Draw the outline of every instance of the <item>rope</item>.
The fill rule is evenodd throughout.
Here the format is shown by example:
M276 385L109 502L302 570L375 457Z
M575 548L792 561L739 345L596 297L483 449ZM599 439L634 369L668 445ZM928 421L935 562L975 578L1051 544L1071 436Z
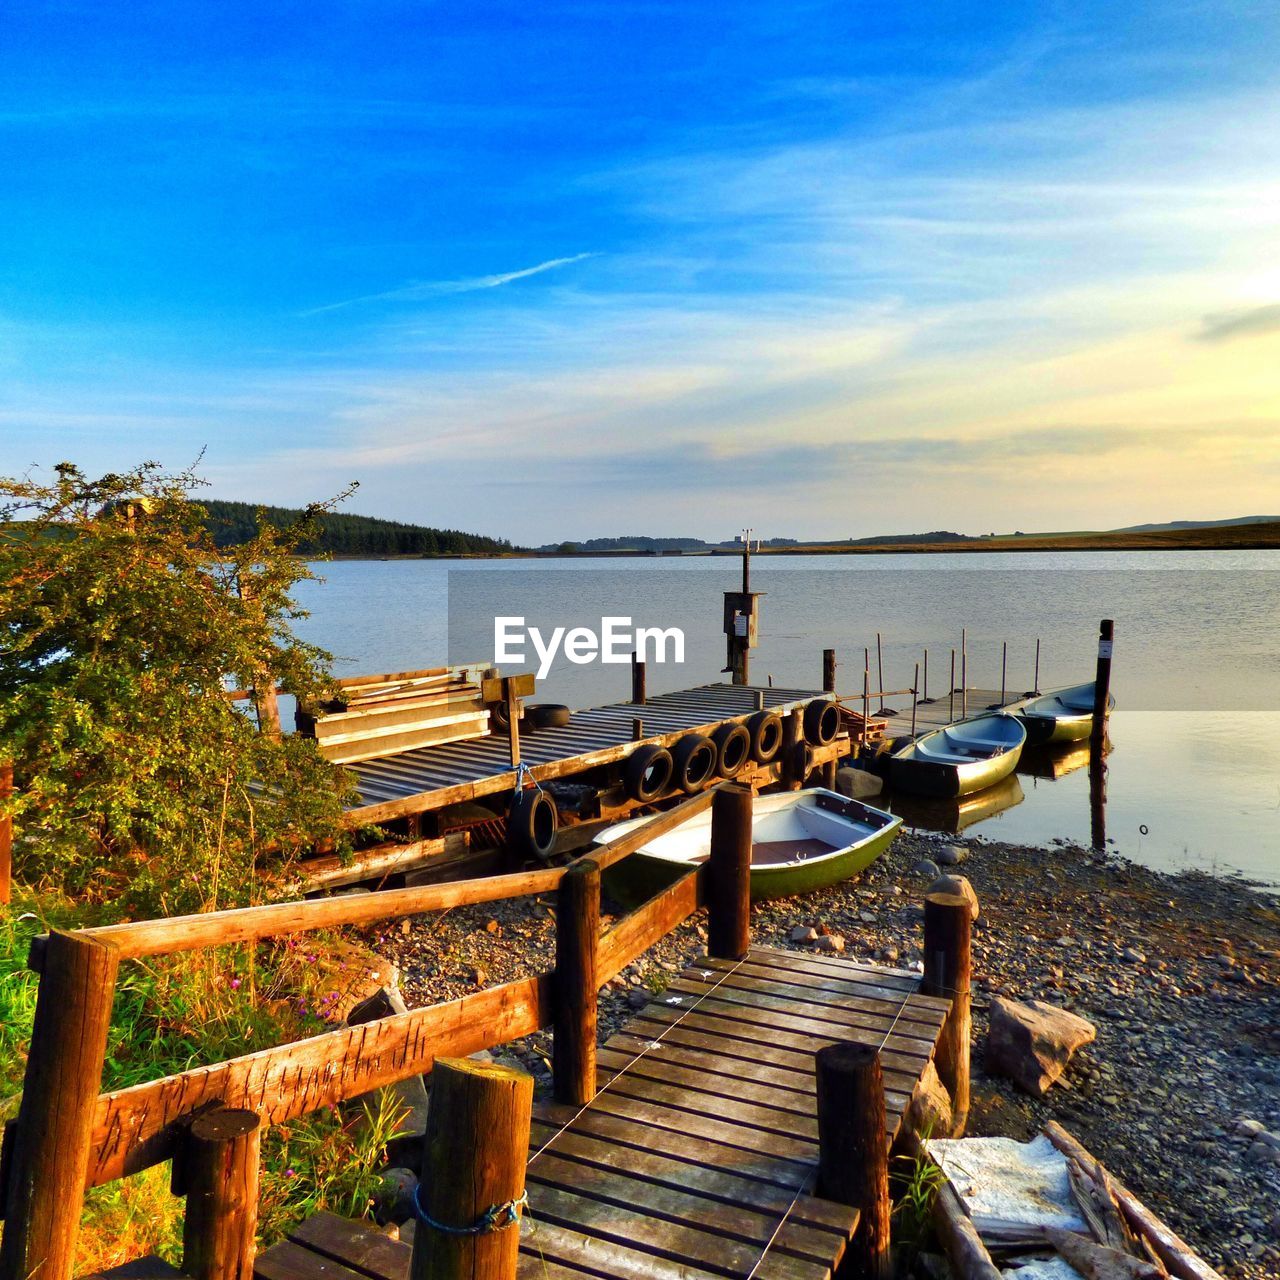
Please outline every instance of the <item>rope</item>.
M490 1205L474 1223L468 1226L458 1227L440 1222L432 1217L423 1206L421 1200L421 1183L413 1191L413 1205L416 1218L425 1225L444 1234L455 1236L472 1236L488 1234L519 1224L521 1211L527 1207L528 1199L527 1190L517 1198L498 1205Z
M540 783L533 775L530 766L523 761L519 761L515 767L515 781L513 790L518 793L524 789L526 780L531 781L535 789L539 791L543 790Z

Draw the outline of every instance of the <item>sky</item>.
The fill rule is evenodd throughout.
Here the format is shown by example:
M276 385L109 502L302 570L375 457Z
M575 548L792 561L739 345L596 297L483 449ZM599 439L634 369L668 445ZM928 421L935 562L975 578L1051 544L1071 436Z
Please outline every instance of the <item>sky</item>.
M877 4L860 1L433 3L89 4L7 0L0 54L0 475L71 460L95 474L152 459L179 470L198 458L209 496L298 505L361 485L344 509L538 543L624 534L848 538L887 532L1075 529L1280 512L1280 15L1274 0Z

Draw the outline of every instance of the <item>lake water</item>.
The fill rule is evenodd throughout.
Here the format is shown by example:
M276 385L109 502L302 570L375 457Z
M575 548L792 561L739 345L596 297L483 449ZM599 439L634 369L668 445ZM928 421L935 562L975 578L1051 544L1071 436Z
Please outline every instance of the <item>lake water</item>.
M865 650L870 654L872 689L878 686L876 639L879 632L885 688L906 688L928 649L930 695L946 696L951 654L966 629L969 686L999 689L1003 659L1011 693L1033 688L1038 639L1041 689L1093 679L1098 619L1115 618L1114 712L1106 784L1106 833L1118 853L1163 868L1199 867L1280 885L1280 552L1052 553L759 558L753 562L751 589L762 592L759 647L751 655L751 681L818 689L822 649L837 650L839 693L861 696ZM334 653L339 673L386 671L492 658L494 615L520 615L547 635L554 626L599 625L604 616L630 617L638 625L682 628L687 638L683 664L649 665L651 694L724 679L721 591L740 586L739 561L725 557L464 561L339 562L315 566L325 582L303 584L298 598L311 613L298 632ZM1029 760L1016 783L961 810L900 806L911 823L1029 843L1090 841L1089 770L1064 762ZM539 698L579 707L628 698L630 676L626 665L576 665L560 655L539 687Z

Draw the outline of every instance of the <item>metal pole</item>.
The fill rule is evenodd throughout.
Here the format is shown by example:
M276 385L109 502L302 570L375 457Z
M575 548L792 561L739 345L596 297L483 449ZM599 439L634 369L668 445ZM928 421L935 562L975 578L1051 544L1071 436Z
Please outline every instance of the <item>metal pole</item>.
M882 656L881 634L877 631L876 638L878 677L878 695L882 710L884 706L884 684Z
M1002 677L1000 703L1002 708L1005 704L1006 700L1007 666L1007 641L1002 643Z
M962 716L967 718L967 697L968 693L967 682L967 629L962 629L961 664L961 690Z
M956 652L953 646L951 650L950 677L949 685L950 689L949 696L948 719L949 723L954 720L955 671L956 657Z
M928 650L926 647L923 652L923 670L924 674L923 685L923 701L929 702L928 691L928 672L929 668L928 659Z
M1040 690L1039 685L1039 677L1041 646L1041 641L1038 636L1036 640L1035 663L1035 667L1033 685L1033 692L1039 694Z
M920 670L920 664L916 662L913 679L911 721L911 735L914 739L916 728L918 697L917 699Z

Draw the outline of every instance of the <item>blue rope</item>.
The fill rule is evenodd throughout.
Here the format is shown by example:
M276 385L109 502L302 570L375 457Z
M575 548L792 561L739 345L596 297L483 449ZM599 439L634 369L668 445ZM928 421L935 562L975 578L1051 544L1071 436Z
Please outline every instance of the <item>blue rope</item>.
M442 1223L434 1219L421 1204L421 1183L414 1189L413 1202L416 1218L429 1227L445 1234L457 1236L473 1236L491 1233L519 1223L521 1211L527 1207L528 1200L527 1191L522 1193L520 1197L502 1204L489 1206L473 1225L458 1227Z

